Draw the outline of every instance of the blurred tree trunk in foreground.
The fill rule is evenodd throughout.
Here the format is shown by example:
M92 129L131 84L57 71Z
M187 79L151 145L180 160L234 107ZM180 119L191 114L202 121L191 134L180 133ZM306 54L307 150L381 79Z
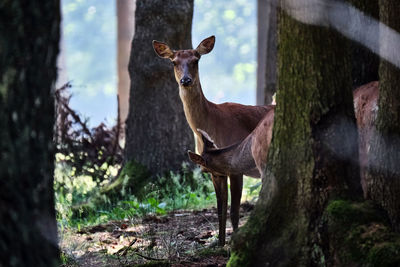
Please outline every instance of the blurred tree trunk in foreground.
M55 214L53 184L54 160L53 134L54 122L54 106L53 91L57 73L56 62L59 46L60 7L59 1L39 1L5 0L0 6L0 154L0 266L58 266L59 255Z
M161 174L170 170L175 171L181 169L182 161L188 161L186 151L194 148L194 139L193 134L188 125L183 111L183 107L178 92L178 85L174 78L173 67L172 63L157 56L152 47L152 40L157 40L167 43L174 49L186 49L191 48L191 31L193 11L193 0L188 1L184 0L165 1L161 0L138 0L136 4L135 21L135 34L132 43L131 55L129 65L129 71L131 79L130 104L126 128L125 162L132 161L144 165L154 174Z
M129 94L130 80L128 71L128 67L131 44L134 32L134 22L135 4L135 0L116 0L117 9L117 38L118 42L117 53L118 81L119 110L120 114L120 123L122 127L122 131L125 127L125 122L128 115L129 107ZM123 138L123 135L120 136Z
M338 197L347 199L351 197L361 198L362 194L358 164L358 150L357 133L352 99L350 55L348 42L339 34L325 27L313 26L300 23L288 16L283 10L279 13L279 50L278 54L279 82L272 141L268 157L268 163L263 177L263 183L258 202L246 225L233 238L233 251L229 264L233 266L324 266L325 262L335 258L330 253L330 243L323 220L323 213L329 201Z
M379 70L380 82L379 86L380 88L378 106L378 112L376 126L374 134L372 138L369 161L370 167L367 178L368 196L379 203L388 213L395 230L400 231L400 101L400 69L381 58ZM380 0L379 6L381 22L388 26L398 33L400 32L400 6L398 1L394 0ZM400 44L397 43L395 47L390 47L394 53L399 53ZM380 44L383 47L388 44Z
M372 81L377 81L378 79L379 56L367 48L362 44L354 42L351 42L352 71L353 89L368 83ZM363 12L374 19L379 20L379 6L378 1L358 0L350 0L351 4L356 8ZM375 39L377 47L379 44L379 35L372 35ZM354 33L357 34L364 34L362 33ZM365 27L370 25L364 25Z
M257 105L264 105L272 103L272 97L276 90L277 70L277 0L257 0L257 20L258 28L257 53L257 94L256 99Z

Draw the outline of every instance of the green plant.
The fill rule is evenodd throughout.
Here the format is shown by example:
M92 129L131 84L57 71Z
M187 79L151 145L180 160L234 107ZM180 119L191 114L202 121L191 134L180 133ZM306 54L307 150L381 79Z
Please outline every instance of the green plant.
M110 188L110 186L102 187L97 183L95 178L88 176L76 176L73 168L65 164L57 163L55 174L56 208L58 221L61 227L68 226L76 227L102 223L112 220L132 219L143 216L150 213L155 214L162 215L169 211L177 209L201 208L216 204L215 195L211 180L208 174L201 173L200 169L190 169L188 165L184 164L181 172L175 173L171 172L164 176L154 180L148 178L137 196L132 195L128 186L113 187L113 194L104 194L104 188ZM132 175L136 177L147 175L147 172L139 166L131 164L125 167L120 173L125 176Z

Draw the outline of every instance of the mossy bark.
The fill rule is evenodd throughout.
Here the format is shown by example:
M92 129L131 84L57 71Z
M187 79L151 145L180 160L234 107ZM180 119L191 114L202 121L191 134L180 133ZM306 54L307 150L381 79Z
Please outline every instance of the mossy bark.
M140 199L142 195L141 191L147 182L151 180L151 175L147 168L142 165L131 160L125 163L124 166L117 179L103 187L101 190L101 194L104 194L111 199L117 197L117 198L123 196L127 194L132 194L136 196Z
M362 44L353 41L350 46L351 52L351 69L353 84L353 89L357 88L362 85L369 83L369 82L378 80L379 56L366 47ZM375 20L379 20L379 1L363 0L350 0L351 5L358 9ZM379 46L379 34L371 34L377 47ZM358 32L353 33L356 34L362 34L364 33ZM369 24L364 26L370 26ZM362 31L366 29L360 29Z
M367 178L368 195L386 209L391 219L392 224L397 231L400 231L400 132L400 69L388 62L382 59L379 68L380 84L380 88L378 104L378 112L375 131L372 137L369 162L370 167L368 171ZM400 32L400 6L397 0L381 0L379 3L380 17L382 22L397 32ZM394 51L398 52L398 47L392 47ZM382 47L387 44L381 44Z
M186 49L191 48L191 30L193 10L193 0L188 1L184 0L165 1L161 0L137 0L136 4L135 21L135 34L133 39L129 67L131 80L129 113L126 123L126 135L125 158L126 162L132 160L145 166L154 175L161 175L165 172L181 170L182 162L188 161L186 153L189 149L194 149L194 136L186 121L178 91L178 85L174 78L173 67L172 63L157 56L152 47L152 41L157 40L168 43L175 49Z
M400 266L400 235L391 230L387 220L381 210L377 208L375 204L370 201L358 202L353 202L341 200L336 200L329 203L324 213L323 218L328 231L328 236L330 241L330 245L329 249L333 259L330 263L331 266L392 266Z
M55 216L53 182L54 162L53 130L54 124L54 104L53 93L57 72L56 64L59 42L60 10L59 1L41 1L5 0L0 3L0 221L0 266L59 266L59 255L56 220Z
M358 140L353 107L352 96L350 55L348 42L338 34L327 28L302 24L289 17L284 11L280 11L279 23L278 82L277 100L272 141L268 157L268 164L263 175L263 184L259 199L254 210L247 223L233 238L233 252L228 266L325 266L331 259L326 229L321 227L324 210L329 200L337 196L359 198L362 194L358 164Z

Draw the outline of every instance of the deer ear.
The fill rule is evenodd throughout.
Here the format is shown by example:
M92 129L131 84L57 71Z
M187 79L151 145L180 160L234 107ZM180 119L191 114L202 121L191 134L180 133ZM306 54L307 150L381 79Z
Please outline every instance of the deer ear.
M188 153L188 155L191 161L197 164L202 166L206 166L206 163L202 156L195 153L189 150Z
M208 134L204 131L200 129L197 129L197 131L201 134L202 140L203 141L205 150L212 148L218 148L215 144L214 142Z
M174 54L172 50L171 50L167 44L154 40L152 42L154 50L159 57L164 58L168 58L172 59L172 58Z
M211 36L205 39L200 43L196 49L197 52L201 55L207 54L212 51L213 48L215 43L215 36Z

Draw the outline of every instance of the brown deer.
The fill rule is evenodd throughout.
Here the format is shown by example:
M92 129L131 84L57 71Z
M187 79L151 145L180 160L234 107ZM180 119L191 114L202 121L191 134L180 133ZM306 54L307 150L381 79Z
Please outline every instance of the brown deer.
M188 151L189 158L194 162L202 166L203 170L220 175L229 175L241 173L257 178L261 177L267 163L267 156L272 137L272 132L274 116L274 106L270 105L270 110L264 118L249 136L241 142L222 148L217 148L212 139L205 131L198 129L202 136L205 147L201 155ZM368 190L365 180L365 173L368 162L368 149L377 113L377 102L379 94L378 82L374 81L358 88L353 92L353 96L355 113L359 135L359 157L361 184L365 195Z
M368 186L365 179L366 171L368 166L369 152L369 148L371 139L374 129L377 115L378 107L379 89L379 85L377 81L375 81L362 86L356 89L353 93L355 113L359 135L359 156L360 170L361 182L364 193L364 197L368 198Z
M189 158L195 163L201 166L204 171L220 175L230 175L242 174L256 178L260 178L261 174L265 167L268 151L272 136L272 132L274 117L274 105L270 105L269 108L270 109L264 118L253 131L250 135L241 142L222 148L218 148L208 133L200 129L197 130L201 133L204 145L204 149L201 155L188 151Z
M197 150L201 153L203 150L203 143L200 132L196 129L203 129L209 134L217 146L221 147L230 145L241 141L247 137L255 128L268 111L268 107L242 105L234 103L215 104L207 100L203 94L198 71L198 62L201 56L211 52L215 43L215 37L211 36L203 40L196 49L190 49L173 51L167 44L153 40L153 47L157 55L163 58L171 60L174 65L174 71L176 80L179 86L179 94L182 101L185 115L188 123L196 137ZM223 246L225 242L226 219L227 209L227 175L212 175L212 180L216 192L219 223L219 245ZM232 226L234 230L238 229L240 201L242 192L243 174L229 175L230 180L231 200L231 218Z

